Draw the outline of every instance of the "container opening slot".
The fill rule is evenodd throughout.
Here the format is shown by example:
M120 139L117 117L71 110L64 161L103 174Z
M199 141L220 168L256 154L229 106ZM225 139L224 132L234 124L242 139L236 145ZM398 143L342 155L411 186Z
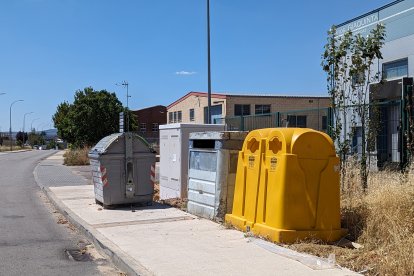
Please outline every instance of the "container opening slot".
M214 149L215 147L215 140L193 140L193 148L198 148L205 149L209 148L210 149Z

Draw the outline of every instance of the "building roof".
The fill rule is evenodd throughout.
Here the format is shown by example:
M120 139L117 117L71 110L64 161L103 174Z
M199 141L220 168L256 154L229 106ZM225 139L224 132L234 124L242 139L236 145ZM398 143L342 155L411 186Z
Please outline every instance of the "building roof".
M378 12L389 7L404 1L406 0L397 0L385 5L380 7L376 9L366 13L354 18L340 24L334 26L337 27L341 27L346 25L354 21L361 19L370 15Z
M140 109L134 110L131 112L136 112L143 111L148 109L161 108L166 108L165 106L161 105L155 105L157 106L153 106Z
M275 98L317 98L321 99L330 98L327 96L320 96L300 95L296 95L292 96L288 95L266 94L241 94L233 93L212 93L211 96L212 98L225 99L228 97L261 97L266 98L264 97ZM206 97L207 97L208 93L206 92L196 92L192 91L167 106L167 110L191 96Z
M208 93L206 92L196 92L192 91L175 101L169 105L167 106L167 110L168 109L183 101L189 97L191 96L206 97ZM212 93L211 96L213 98L225 99L227 97L225 96L227 95L223 94Z

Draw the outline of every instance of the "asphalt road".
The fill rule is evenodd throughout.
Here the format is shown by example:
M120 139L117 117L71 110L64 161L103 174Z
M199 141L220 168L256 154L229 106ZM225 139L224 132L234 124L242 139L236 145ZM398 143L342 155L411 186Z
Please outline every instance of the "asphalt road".
M85 237L76 231L53 207L49 202L34 180L33 171L38 162L42 159L53 153L53 151L32 151L17 153L0 153L0 275L119 275L118 271L90 245L85 247L88 243ZM66 251L84 249L91 256L85 261L76 261L69 257Z

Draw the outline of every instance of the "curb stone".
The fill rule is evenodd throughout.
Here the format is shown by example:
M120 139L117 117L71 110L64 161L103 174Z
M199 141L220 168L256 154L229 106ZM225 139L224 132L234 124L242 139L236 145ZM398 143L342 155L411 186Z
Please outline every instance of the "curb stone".
M36 182L43 192L59 212L85 236L92 241L96 248L113 262L115 266L116 266L130 276L148 276L155 275L134 259L123 252L119 247L104 236L95 229L87 224L86 222L74 213L59 200L49 188L42 185L42 184L38 177L37 172L38 167L41 163L39 161L33 172L34 177Z

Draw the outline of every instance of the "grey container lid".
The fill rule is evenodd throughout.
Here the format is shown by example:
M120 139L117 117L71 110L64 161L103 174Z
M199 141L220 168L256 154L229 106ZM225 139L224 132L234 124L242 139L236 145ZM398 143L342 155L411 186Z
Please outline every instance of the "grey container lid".
M204 131L202 132L194 132L189 134L189 139L192 140L239 140L244 141L248 133L247 131Z
M103 138L90 150L89 154L95 154L102 155L108 152L108 150L113 143L124 136L126 134L124 133L114 133ZM139 140L146 146L150 149L150 147L147 141L140 136L136 134L132 134L134 138ZM151 150L148 151L151 152Z

